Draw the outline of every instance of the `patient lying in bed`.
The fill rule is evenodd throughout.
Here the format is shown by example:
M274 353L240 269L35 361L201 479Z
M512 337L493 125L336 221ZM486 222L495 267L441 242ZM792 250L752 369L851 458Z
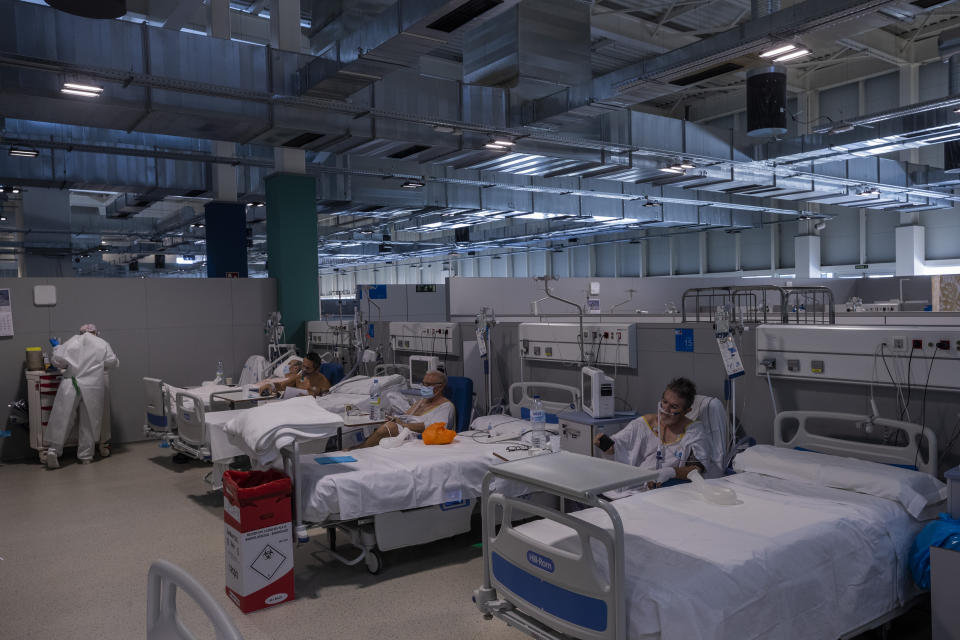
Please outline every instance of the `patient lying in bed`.
M441 423L447 428L455 424L455 409L452 403L443 396L443 392L446 386L446 375L438 371L430 371L424 377L422 387L422 397L410 407L404 416L388 416L388 420L374 431L365 441L353 449L377 446L383 438L398 436L404 427L416 433L421 433L432 424Z

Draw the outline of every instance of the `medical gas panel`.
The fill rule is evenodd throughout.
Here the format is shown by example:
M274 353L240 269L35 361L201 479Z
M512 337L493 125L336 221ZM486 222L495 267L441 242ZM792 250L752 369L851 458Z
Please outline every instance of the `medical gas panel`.
M580 342L578 338L580 331L580 323L520 323L519 328L519 345L521 358L534 360L573 363L581 363ZM582 328L583 358L588 364L599 365L622 366L632 368L637 367L637 323L612 323L606 324L584 323Z
M411 352L421 354L448 355L459 355L460 349L459 329L457 323L441 322L390 322L389 327L391 348L395 351Z
M757 375L769 375L781 378L886 385L906 385L908 381L915 388L924 388L929 375L929 388L960 390L960 326L849 326L845 325L813 326L759 325L756 330ZM762 364L766 360L774 361L769 367Z
M355 332L355 324L353 320L343 321L308 321L306 326L307 338L309 345L344 347L350 346Z

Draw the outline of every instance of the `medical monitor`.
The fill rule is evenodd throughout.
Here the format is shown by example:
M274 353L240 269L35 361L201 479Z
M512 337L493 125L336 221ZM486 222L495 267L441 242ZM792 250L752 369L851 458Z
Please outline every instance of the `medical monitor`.
M614 402L615 398L614 389L614 380L598 368L590 367L583 367L581 371L581 390L583 411L592 417L597 418L613 417L615 413Z
M409 362L410 378L409 380L411 385L421 384L427 372L433 370L439 370L440 366L439 358L435 356L409 356Z

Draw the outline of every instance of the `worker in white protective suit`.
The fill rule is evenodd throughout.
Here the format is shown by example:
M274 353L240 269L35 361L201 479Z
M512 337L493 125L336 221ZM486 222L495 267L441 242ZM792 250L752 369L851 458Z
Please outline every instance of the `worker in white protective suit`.
M97 328L90 323L81 327L79 334L54 347L52 363L64 372L48 422L45 440L48 447L46 458L47 468L59 468L59 459L73 423L74 416L79 414L78 447L77 457L83 465L90 463L93 458L95 445L100 438L104 406L108 399L106 395L106 370L118 366L118 359L109 344L97 335Z

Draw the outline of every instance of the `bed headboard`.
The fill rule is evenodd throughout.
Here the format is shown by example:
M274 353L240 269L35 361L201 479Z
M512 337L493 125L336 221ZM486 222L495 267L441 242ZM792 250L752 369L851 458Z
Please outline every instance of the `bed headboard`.
M409 381L410 373L410 369L408 364L401 364L383 363L377 365L374 369L374 376L387 376L385 375L399 374Z
M914 468L936 477L938 472L938 447L936 435L932 429L926 429L917 424L874 417L872 424L876 427L903 430L908 436L909 442L905 447L871 442L862 442L811 433L807 427L808 423L818 421L847 422L853 425L871 422L867 415L818 411L784 411L775 417L774 432L776 446L810 450L815 452L850 457L881 463ZM796 424L796 433L787 439L785 433ZM918 452L925 444L926 460L922 451ZM925 442L920 441L921 432Z
M541 400L546 412L554 414L567 411L577 411L581 409L579 388L554 383L540 382L519 382L511 385L509 389L509 414L514 417L520 417L522 408L532 409L534 402L533 395L541 395Z

